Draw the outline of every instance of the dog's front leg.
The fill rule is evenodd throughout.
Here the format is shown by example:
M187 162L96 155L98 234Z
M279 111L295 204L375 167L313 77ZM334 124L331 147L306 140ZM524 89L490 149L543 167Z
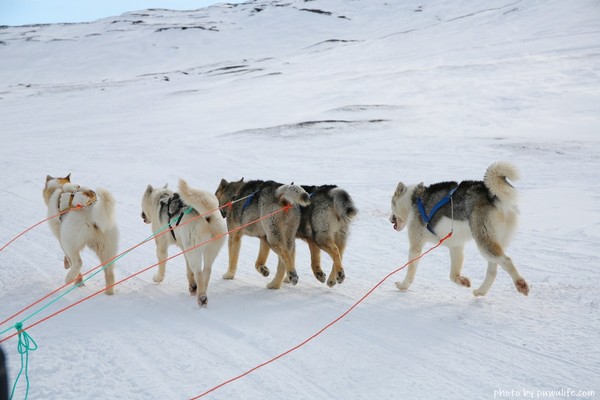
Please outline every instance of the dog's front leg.
M166 260L168 256L168 244L162 237L156 238L156 251L157 257L159 264L157 273L154 275L153 280L155 283L159 283L163 281L165 276L166 270Z
M461 286L467 287L471 287L471 281L466 277L460 275L462 270L464 259L464 250L463 246L456 246L449 248L451 259L451 263L450 280L455 283Z
M419 262L416 258L420 256L422 251L422 244L421 243L410 246L409 255L409 261L414 260L408 265L408 269L407 273L403 282L397 282L396 287L402 291L406 291L410 287L414 280L417 269Z
M228 240L229 262L228 271L223 275L223 279L234 279L237 269L238 262L242 236L243 235L241 231L237 231L229 234Z

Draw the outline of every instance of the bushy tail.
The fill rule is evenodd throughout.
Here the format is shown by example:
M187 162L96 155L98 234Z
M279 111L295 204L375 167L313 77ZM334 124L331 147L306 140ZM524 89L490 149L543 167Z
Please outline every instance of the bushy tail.
M515 166L507 162L501 162L497 162L488 167L484 176L484 183L491 193L499 199L501 203L511 208L516 209L517 205L517 190L507 180L516 181L519 179L519 171Z
M334 210L339 218L345 220L349 221L357 215L358 211L354 204L353 200L348 193L344 190L340 188L332 189L330 193L333 199Z
M278 188L277 189L275 194L279 200L282 205L292 204L296 204L302 206L306 206L310 204L310 196L301 186L293 185L283 185Z
M209 228L213 236L223 235L227 231L225 222L219 211L219 205L217 197L212 193L190 187L185 180L180 179L178 189L179 194L184 202L185 203L195 209L199 214L204 215L204 219L208 224L210 228Z
M115 206L116 202L111 193L105 189L96 189L97 201L93 204L91 214L92 212L92 219L101 232L105 232L115 226L116 222Z

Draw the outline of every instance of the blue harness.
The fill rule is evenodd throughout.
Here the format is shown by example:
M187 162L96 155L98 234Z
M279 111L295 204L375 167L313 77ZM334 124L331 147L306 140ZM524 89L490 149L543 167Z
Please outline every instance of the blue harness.
M450 190L448 194L437 203L432 209L428 216L423 205L422 199L420 197L417 199L417 203L420 214L429 231L434 235L437 236L432 228L429 223L433 217L440 208L446 204L451 201L452 197L456 190L457 190L458 186Z

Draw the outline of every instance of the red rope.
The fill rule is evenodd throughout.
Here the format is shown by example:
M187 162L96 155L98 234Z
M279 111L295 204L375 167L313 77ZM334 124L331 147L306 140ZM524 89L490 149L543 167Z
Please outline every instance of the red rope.
M310 337L299 344L267 361L262 363L247 371L216 386L189 400L195 400L205 396L231 383L240 379L265 366L285 356L302 347L320 335L325 331L345 317L369 296L390 277L400 271L413 262L420 259L438 247L453 234L450 232L435 245L419 256L409 261L401 267L393 271L386 276L362 297L347 310L342 314Z
M260 221L268 218L282 211L286 211L294 205L289 204L288 205L255 220L249 222L231 230L176 254L158 262L110 285L107 286L97 291L86 297L85 297L70 305L61 309L54 313L22 329L21 332L26 331L68 310L85 301L92 298L108 289L109 289L130 279L159 265L160 263L168 261L185 253L225 236L230 233L238 231ZM0 340L0 344L18 335L19 331L5 338ZM183 227L183 224L178 225ZM223 207L228 205L226 203ZM140 245L139 243L136 247Z
M71 208L49 217L43 220L42 220L26 229L12 239L7 243L0 248L0 252L2 251L15 241L20 237L34 228L45 222L46 222L54 218L59 217L64 214L67 213L73 209L74 208Z
M118 254L109 260L97 266L82 274L81 275L82 277L87 275L102 267L108 265L127 253L137 248L151 240L160 236L177 228L185 225L193 221L217 211L224 207L228 207L231 202L215 209L194 217L179 225L165 230L137 244ZM80 278L78 277L73 280L64 284L21 310L0 322L0 326L11 320L26 311L57 293L66 287L72 284ZM52 218L51 217L29 228L29 230L38 225ZM65 211L57 216L62 214L69 211Z

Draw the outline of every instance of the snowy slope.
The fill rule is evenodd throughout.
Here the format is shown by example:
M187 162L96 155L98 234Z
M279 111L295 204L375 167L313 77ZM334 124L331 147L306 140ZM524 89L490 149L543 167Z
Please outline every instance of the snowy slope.
M529 297L520 296L503 270L485 299L449 282L449 257L443 247L425 256L411 290L402 294L393 285L405 272L393 276L343 320L297 351L207 396L214 399L417 399L514 398L525 389L545 398L565 397L541 390L600 391L599 307L600 181L600 5L596 0L444 1L288 0L215 6L193 11L141 10L89 23L0 27L0 109L1 133L0 246L46 215L41 193L45 176L71 173L75 182L109 189L116 198L122 250L132 247L152 233L140 218L140 200L147 183L175 185L180 176L196 187L214 191L221 179L258 178L306 184L337 184L350 192L359 209L345 256L346 282L331 289L313 279L307 245L298 241L297 261L300 283L273 292L253 267L258 248L257 239L244 239L237 279L224 281L228 251L219 254L209 289L210 307L200 310L188 292L182 257L169 262L166 281L156 286L149 271L118 286L115 297L100 295L28 331L40 346L30 357L31 399L184 399L193 397L297 345L344 312L380 280L407 261L407 233L396 233L388 222L390 198L399 179L410 183L481 178L489 163L508 159L521 169L521 226L508 252L532 287ZM0 253L0 321L62 284L65 275L60 248L47 226L39 226ZM148 243L116 263L118 280L156 263L154 244ZM29 321L25 326L104 287L100 276ZM478 286L485 275L485 263L472 243L467 247L464 273ZM20 369L16 338L3 342L12 381ZM90 251L84 252L84 271L98 264ZM22 379L14 398L26 395ZM323 268L328 272L330 260L323 254Z

